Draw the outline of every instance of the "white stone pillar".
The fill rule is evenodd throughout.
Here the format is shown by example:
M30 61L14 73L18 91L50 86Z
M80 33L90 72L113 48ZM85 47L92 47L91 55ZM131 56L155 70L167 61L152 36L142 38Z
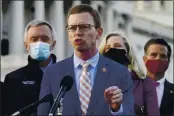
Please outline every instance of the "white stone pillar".
M24 41L23 37L24 29L24 1L11 1L11 6L12 10L11 8L12 12L11 15L12 21L10 25L11 25L11 32L9 40L10 40L10 52L11 54L20 55L24 53Z
M136 1L136 6L137 10L142 11L144 10L144 1Z
M79 0L74 0L72 6L75 6L81 4L81 1Z
M45 20L45 2L43 1L34 1L35 11L34 18L38 20Z
M113 15L113 9L112 8L108 8L106 12L107 16L106 21L107 19L106 24L107 28L106 33L108 33L109 31L109 33L113 31L114 18Z
M53 1L51 8L51 9L50 15L51 23L54 27L57 35L56 42L56 44L54 52L57 57L58 62L59 61L65 59L66 45L65 46L66 42L65 44L66 40L64 40L69 38L65 38L64 35L66 33L65 28L65 18L63 8L63 1Z
M97 9L98 7L98 3L97 5L96 1L91 1L91 5L94 9L99 10Z
M160 1L151 1L152 3L152 7L153 11L157 12L161 11L161 5Z
M2 38L3 30L3 18L2 5L2 1L0 1L0 8L1 12L0 19L1 23L0 21L1 27L0 26L1 30L0 35L2 41L3 36Z
M101 21L101 25L103 29L104 30L102 35L100 39L96 41L96 47L98 48L102 40L106 33L105 34L106 27L105 29L106 25L106 21L102 19L105 19L106 16L107 15L102 12L106 9L105 7L105 3L104 5L103 1L91 1L91 4L90 5L95 9L98 11L98 6L101 6L102 8L101 13L100 11ZM104 8L105 8L105 9L104 10Z
M174 2L172 1L164 1L165 10L170 13L173 13L173 6Z
M10 31L9 40L9 54L8 56L13 60L9 60L7 61L10 66L8 67L14 67L18 68L24 65L24 49L25 51L24 44L24 37L23 39L24 31L24 1L11 1L10 7L11 9L11 18L10 16L12 23L11 21L10 28L9 33Z

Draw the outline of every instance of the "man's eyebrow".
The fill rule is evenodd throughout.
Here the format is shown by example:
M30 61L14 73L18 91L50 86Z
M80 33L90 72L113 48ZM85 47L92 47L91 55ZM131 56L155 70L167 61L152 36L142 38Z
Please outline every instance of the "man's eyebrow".
M30 37L50 37L48 35L44 34L40 35L33 35Z
M162 55L167 55L167 53L161 53L163 54L159 54Z
M37 37L39 36L33 35L30 37Z
M157 54L159 53L152 52L149 54Z

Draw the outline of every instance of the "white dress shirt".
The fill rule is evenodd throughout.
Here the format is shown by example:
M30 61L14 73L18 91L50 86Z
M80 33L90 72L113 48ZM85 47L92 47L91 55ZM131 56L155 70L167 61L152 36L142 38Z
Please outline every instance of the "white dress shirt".
M164 86L165 78L163 78L159 80L156 82L160 83L156 88L157 93L158 103L159 109L160 107L163 95L164 90Z
M97 52L94 56L86 61L87 62L90 64L88 69L91 79L92 86L93 88L95 78L96 76L97 69L99 58L99 52ZM85 61L83 61L83 60L75 55L75 52L74 55L73 59L74 63L74 68L76 83L78 92L79 92L80 80L80 75L82 71L82 68L80 64ZM123 111L123 109L122 104L118 112L112 112L111 110L112 115L117 115L122 113ZM109 106L108 107L109 109Z

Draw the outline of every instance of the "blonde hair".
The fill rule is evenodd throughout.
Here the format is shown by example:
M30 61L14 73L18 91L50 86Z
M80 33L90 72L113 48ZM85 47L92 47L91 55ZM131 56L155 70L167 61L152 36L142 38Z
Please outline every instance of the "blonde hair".
M128 54L128 59L129 61L128 68L130 71L134 71L137 75L139 78L144 79L146 78L146 76L145 72L141 66L136 56L135 57L135 53L132 47L131 48L131 43L125 35L126 34L124 34L120 32L113 32L115 33L111 33L107 34L105 38L103 38L103 39L99 46L99 51L102 55L105 51L105 49L107 42L107 40L112 36L117 36L121 37L124 41Z

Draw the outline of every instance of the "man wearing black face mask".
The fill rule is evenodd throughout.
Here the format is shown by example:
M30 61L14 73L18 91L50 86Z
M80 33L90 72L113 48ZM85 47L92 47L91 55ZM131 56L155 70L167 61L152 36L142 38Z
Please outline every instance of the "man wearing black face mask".
M172 114L174 107L174 84L171 83L166 80L164 76L169 64L170 60L171 53L171 49L169 45L168 45L166 41L160 38L151 38L145 45L144 50L145 54L143 58L147 69L147 75L153 79L156 84L156 88L158 99L158 106L160 109L160 114L161 116L172 115Z
M129 64L129 61L126 55L126 50L123 49L111 48L106 52L102 54L107 57L108 57L108 58L113 60L123 65L125 65Z

